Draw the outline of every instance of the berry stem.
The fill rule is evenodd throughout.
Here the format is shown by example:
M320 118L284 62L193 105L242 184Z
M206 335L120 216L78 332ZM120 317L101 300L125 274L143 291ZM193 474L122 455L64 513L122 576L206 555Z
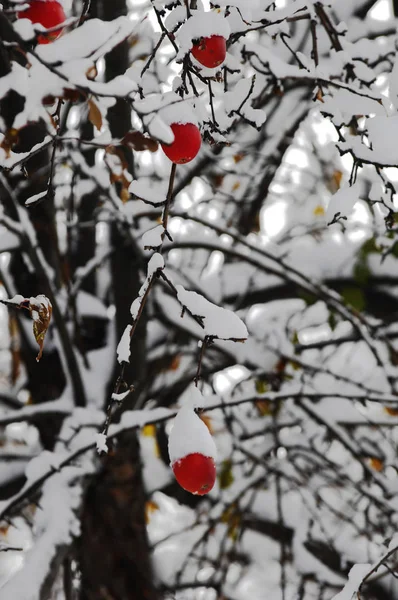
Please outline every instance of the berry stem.
M84 3L82 11L79 19L78 26L79 27L82 25L86 18L90 10L91 6L91 0L85 0Z
M168 189L165 203L162 215L162 224L164 228L164 234L172 241L170 236L167 231L168 219L170 207L171 206L173 190L176 171L176 167L177 167L176 163L172 163L172 165L170 173Z
M213 102L214 94L212 90L210 78L208 81L209 97L209 101L211 109L212 118L214 126L218 128L218 124L215 116L215 112Z
M187 18L188 20L191 16L191 13L189 4L189 0L184 0L185 6L186 6Z

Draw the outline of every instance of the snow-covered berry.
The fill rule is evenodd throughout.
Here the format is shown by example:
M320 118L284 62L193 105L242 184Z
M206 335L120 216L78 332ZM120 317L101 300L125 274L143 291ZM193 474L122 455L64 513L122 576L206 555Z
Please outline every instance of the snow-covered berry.
M182 164L187 163L194 159L198 153L201 146L201 135L197 126L192 123L174 123L170 125L174 135L174 141L170 144L161 144L163 151L171 161L177 164Z
M204 495L211 491L214 485L216 478L216 468L214 459L199 453L192 453L171 464L172 468L177 481L182 488L196 495Z
M225 61L226 55L226 41L224 37L219 35L213 35L210 37L202 37L194 44L191 50L191 53L199 63L208 68L214 68L220 66Z
M216 478L216 448L215 443L206 425L197 415L191 407L185 406L180 409L175 419L169 438L169 452L172 469L179 484L186 490L194 494L201 495L207 494L213 488Z
M66 18L63 8L57 0L31 0L27 9L18 13L17 17L20 19L25 18L30 20L34 24L40 24L46 28L52 28L64 22ZM38 35L37 40L39 44L47 44L58 38L62 32L62 28L58 29L45 35Z

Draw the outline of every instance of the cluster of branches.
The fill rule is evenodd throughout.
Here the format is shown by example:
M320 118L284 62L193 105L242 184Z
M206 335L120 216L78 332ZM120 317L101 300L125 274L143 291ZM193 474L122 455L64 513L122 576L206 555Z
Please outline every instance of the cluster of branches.
M16 525L26 524L32 546L21 569L3 586L4 598L22 599L28 586L32 598L51 598L60 586L65 598L208 598L244 598L248 588L266 590L274 598L331 598L345 585L350 568L360 562L368 565L349 579L359 598L395 598L396 526L396 434L397 428L396 265L393 155L386 157L369 115L394 132L395 20L377 22L369 16L374 2L358 1L332 8L323 2L288 2L281 9L266 1L219 3L231 26L227 60L218 72L203 71L187 53L179 56L178 31L201 7L197 2L143 2L128 18L125 0L74 3L72 19L54 56L24 37L15 23L16 3L6 2L0 16L0 191L1 197L0 274L5 297L46 295L51 302L53 318L40 364L26 315L12 307L2 317L9 322L0 426L4 429L0 458L10 464L0 484L5 558L29 545L12 543ZM177 487L168 468L167 435L177 402L187 401L194 380L208 400L203 415L221 448L217 489L205 500L198 500ZM160 114L165 105L189 100L196 107L204 143L198 158L187 166L171 167L157 146L165 131ZM246 322L250 336L243 345L240 335L223 338L207 328L205 316L180 299L179 284L236 313ZM341 220L341 211L326 219L326 201L345 182L357 185L363 220ZM16 443L12 433L19 424L21 435L36 432L33 443ZM185 517L167 530L168 508ZM159 244L143 242L160 225ZM156 586L151 573L151 560L157 574Z

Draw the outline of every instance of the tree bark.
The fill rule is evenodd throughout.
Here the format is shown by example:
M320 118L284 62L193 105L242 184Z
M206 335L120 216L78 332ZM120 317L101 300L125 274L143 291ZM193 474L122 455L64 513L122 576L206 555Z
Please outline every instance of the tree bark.
M80 566L82 575L80 600L155 600L159 597L154 585L147 540L144 507L145 499L142 481L138 442L135 436L127 435L121 440L116 451L109 453L103 461L101 473L94 478L87 491L82 518L82 534L80 552Z
M139 445L136 432L125 435L103 460L100 473L95 476L89 486L85 498L82 517L82 533L79 550L81 575L80 600L157 600L159 594L154 585L145 519L145 493L142 480ZM123 230L115 222L111 227L111 242L114 249L111 260L112 288L113 299L116 309L116 332L119 339L127 324L131 321L130 306L137 294L140 286L140 258L132 245L128 244ZM143 314L131 343L131 363L126 369L124 375L127 382L136 384L144 380L146 373L145 339L146 335L146 318ZM131 108L124 100L118 100L108 113L112 136L121 138L131 127ZM125 71L128 66L129 45L126 40L106 56L106 79L109 80ZM125 0L105 0L97 4L98 16L107 21L126 13ZM134 393L122 409L134 408ZM125 154L126 162L132 170L132 153ZM115 365L114 376L110 384L112 388L120 367Z

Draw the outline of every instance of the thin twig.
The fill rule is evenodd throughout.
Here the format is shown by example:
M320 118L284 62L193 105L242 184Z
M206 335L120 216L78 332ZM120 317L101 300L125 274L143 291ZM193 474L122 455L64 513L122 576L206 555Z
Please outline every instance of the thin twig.
M205 336L203 341L201 343L201 347L198 362L196 374L194 380L195 385L197 388L200 378L202 364L205 352L207 346L210 342L210 340L209 336Z
M82 25L86 18L89 12L91 4L91 0L85 0L84 3L81 15L78 22L78 27Z
M162 215L162 223L164 230L164 235L166 235L171 242L173 240L167 230L168 223L169 213L170 208L173 197L173 190L176 171L177 164L173 162L170 173L168 189Z
M124 379L124 375L127 363L126 362L122 362L119 375L116 381L112 395L106 409L106 416L102 431L102 435L108 436L109 427L111 423L113 412L114 405L120 405L120 400L117 399L118 394L120 394L122 388L127 386L127 385ZM134 335L136 328L141 317L150 292L155 279L155 274L153 274L142 297L139 309L136 317L133 322L130 332L130 342ZM133 391L133 386L130 386L129 390Z

